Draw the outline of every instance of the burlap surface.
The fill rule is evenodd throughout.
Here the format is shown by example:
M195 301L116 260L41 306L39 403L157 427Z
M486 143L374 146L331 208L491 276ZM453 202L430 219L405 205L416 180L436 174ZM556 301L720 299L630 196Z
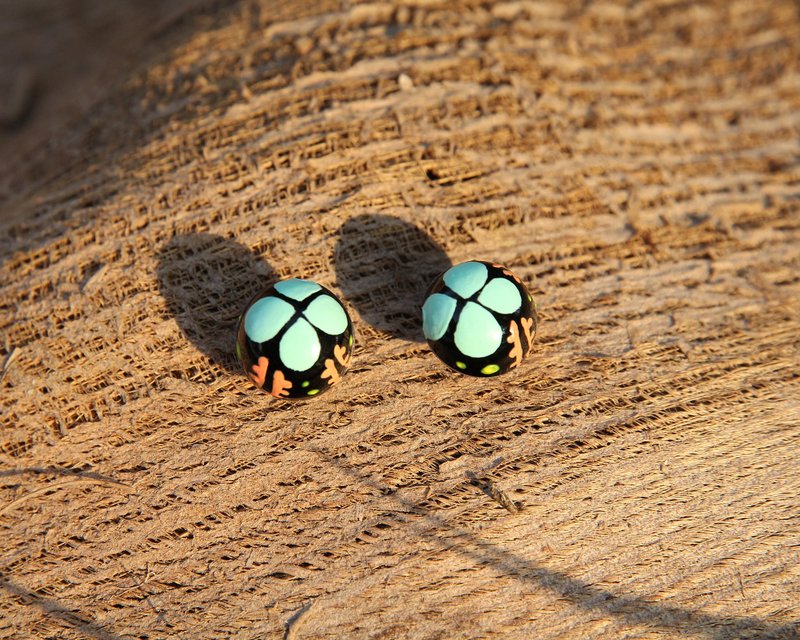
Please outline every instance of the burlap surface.
M268 0L153 8L158 18L128 30L121 58L96 50L91 109L73 100L69 119L47 106L87 80L82 72L60 79L63 94L39 93L3 133L1 249L0 634L3 638L796 638L800 613L799 341L800 190L800 21L794 1L416 3L401 5ZM337 388L309 402L289 404L254 391L232 357L233 324L246 299L276 277L311 277L340 293L357 323L358 343L352 370ZM540 307L538 346L523 368L490 381L461 377L441 366L422 340L417 308L430 277L450 264L473 258L503 262L525 278ZM123 29L112 21L93 30Z

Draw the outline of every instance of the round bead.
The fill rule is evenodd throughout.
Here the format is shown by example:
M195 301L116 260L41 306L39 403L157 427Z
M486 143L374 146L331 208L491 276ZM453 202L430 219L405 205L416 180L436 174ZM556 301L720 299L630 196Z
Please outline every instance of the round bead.
M518 276L502 265L480 261L470 261L453 266L437 278L429 288L422 310L424 335L435 354L445 363L458 372L481 377L498 375L518 366L526 355L530 353L537 326L537 317L532 297Z
M354 343L354 330L348 313L336 295L323 286L311 281L294 278L277 282L250 302L240 316L237 331L236 354L246 373L255 384L275 397L297 399L312 397L323 392L339 381L349 365Z

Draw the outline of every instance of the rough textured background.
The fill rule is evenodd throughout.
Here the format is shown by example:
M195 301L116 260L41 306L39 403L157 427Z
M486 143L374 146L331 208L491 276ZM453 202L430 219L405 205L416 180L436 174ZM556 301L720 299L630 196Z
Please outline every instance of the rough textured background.
M2 52L4 103L0 246L2 354L0 457L0 635L4 638L797 638L800 615L800 356L800 19L796 2L418 2L400 6L324 1L113 3L36 1L25 5L4 1ZM232 325L246 298L275 277L311 277L340 292L353 313L360 339L352 371L336 389L306 404L288 404L255 392L231 360ZM504 378L475 381L444 370L422 341L415 309L430 276L450 263L474 258L505 262L527 281L541 309L538 345L528 364Z

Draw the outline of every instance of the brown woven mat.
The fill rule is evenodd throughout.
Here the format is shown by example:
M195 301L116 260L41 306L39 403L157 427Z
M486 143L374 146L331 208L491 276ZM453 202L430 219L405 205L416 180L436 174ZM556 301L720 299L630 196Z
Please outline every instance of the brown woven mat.
M9 75L0 172L0 365L0 638L538 638L797 638L800 610L800 4L788 1L416 2L400 5L323 1L125 3L120 19L110 8L52 18L45 29L74 28L49 57L20 49L41 28L46 0L33 15L8 2L1 62L31 61L35 81ZM337 388L311 402L289 404L255 392L232 358L233 325L246 299L276 277L309 276L340 293L356 321L358 343L351 371ZM541 323L535 351L522 368L491 381L462 377L443 368L422 340L417 306L433 273L468 258L503 262L525 278L539 305ZM67 49L81 46L87 66L64 62ZM131 22L133 3L153 17Z

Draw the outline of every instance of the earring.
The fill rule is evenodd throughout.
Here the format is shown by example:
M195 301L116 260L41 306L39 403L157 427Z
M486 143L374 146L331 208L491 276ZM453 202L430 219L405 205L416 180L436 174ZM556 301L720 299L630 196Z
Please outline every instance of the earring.
M236 352L238 360L255 385L280 398L296 399L312 397L325 391L340 380L349 364L354 344L354 329L348 313L336 295L328 289L313 281L293 278L277 282L247 305L239 320L237 331Z
M479 377L498 375L520 365L524 357L530 353L537 328L537 316L532 297L518 276L502 265L480 261L469 261L451 267L434 281L428 291L422 310L424 335L435 354L446 364L458 372Z

